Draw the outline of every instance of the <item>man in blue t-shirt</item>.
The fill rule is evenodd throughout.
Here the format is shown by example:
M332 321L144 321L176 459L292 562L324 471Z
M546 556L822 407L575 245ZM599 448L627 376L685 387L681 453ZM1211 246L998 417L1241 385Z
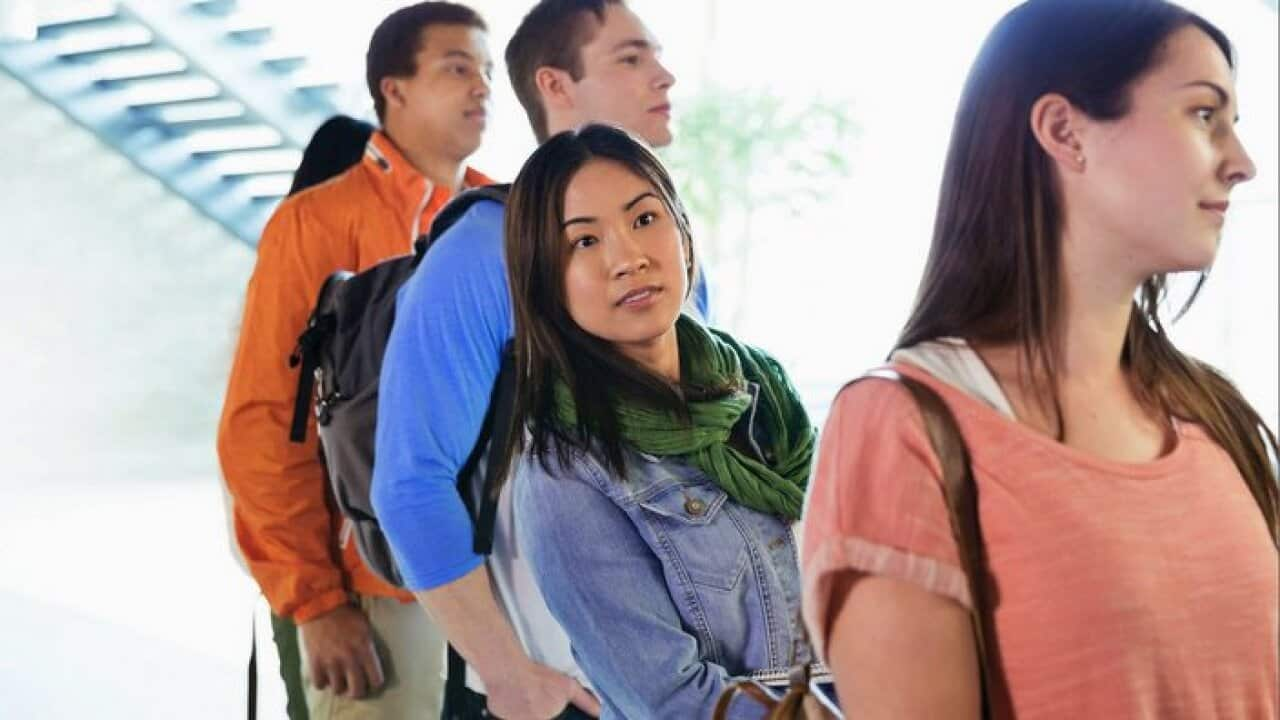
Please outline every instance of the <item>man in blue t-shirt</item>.
M486 693L489 713L505 718L549 718L571 705L597 715L600 705L583 686L562 634L548 614L526 568L507 551L501 507L490 569L472 547L473 524L456 490L456 479L481 431L504 346L514 332L503 253L503 206L480 200L439 239L397 297L397 319L389 339L381 374L372 501L406 583L476 674L468 684ZM675 79L659 61L660 45L622 0L542 0L526 16L505 50L510 77L539 142L559 132L591 122L614 123L657 147L671 143L669 90ZM706 316L706 283L696 283L694 309Z

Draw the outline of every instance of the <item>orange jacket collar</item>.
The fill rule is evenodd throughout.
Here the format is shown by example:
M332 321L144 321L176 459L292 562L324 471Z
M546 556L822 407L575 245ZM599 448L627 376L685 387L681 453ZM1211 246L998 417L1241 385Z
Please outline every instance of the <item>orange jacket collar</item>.
M397 196L396 205L413 207L426 195L435 192L433 184L406 159L393 142L382 130L377 130L371 135L366 147L364 162L372 166L376 176L384 177ZM492 184L492 180L467 166L464 171L463 188Z

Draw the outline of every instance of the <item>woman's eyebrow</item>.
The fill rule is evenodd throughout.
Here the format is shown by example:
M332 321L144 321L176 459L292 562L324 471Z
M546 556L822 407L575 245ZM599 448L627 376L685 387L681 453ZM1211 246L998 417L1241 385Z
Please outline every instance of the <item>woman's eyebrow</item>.
M651 191L644 191L623 206L623 211L628 211L639 202L646 197L652 197L657 200L657 196Z
M1184 84L1182 88L1195 87L1205 87L1211 89L1218 97L1220 104L1225 107L1231 104L1231 97L1229 92L1222 86L1214 82L1206 80L1196 80ZM1239 119L1238 113L1234 119L1237 122Z
M1218 95L1221 102L1225 104L1229 101L1229 93L1221 86L1214 82L1206 80L1196 80L1184 84L1183 87L1203 86L1212 89Z
M655 193L651 191L644 191L622 206L623 211L628 211L646 197L650 197L658 199ZM562 223L562 229L567 227L572 224L593 223L598 221L598 218L591 216L579 216L567 220Z
M572 224L582 224L593 223L597 221L596 217L580 216L582 217L577 217L567 220L562 223L562 230Z

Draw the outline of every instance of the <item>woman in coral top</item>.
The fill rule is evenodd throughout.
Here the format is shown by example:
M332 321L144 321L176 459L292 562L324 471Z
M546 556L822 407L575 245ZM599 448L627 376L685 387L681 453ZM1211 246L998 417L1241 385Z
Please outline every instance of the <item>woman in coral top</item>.
M1158 310L1170 273L1207 271L1215 257L1231 191L1256 171L1234 131L1237 109L1231 46L1216 26L1161 0L1032 0L1007 13L988 37L969 75L955 120L930 254L916 304L891 359L894 369L934 388L954 414L970 452L986 555L984 584L992 626L990 715L1002 718L1277 718L1278 578L1275 439L1237 389L1218 372L1172 345ZM971 602L940 485L941 470L911 396L897 383L872 378L844 388L832 407L806 503L803 562L806 622L835 674L848 718L977 718L982 711L978 661L968 615Z

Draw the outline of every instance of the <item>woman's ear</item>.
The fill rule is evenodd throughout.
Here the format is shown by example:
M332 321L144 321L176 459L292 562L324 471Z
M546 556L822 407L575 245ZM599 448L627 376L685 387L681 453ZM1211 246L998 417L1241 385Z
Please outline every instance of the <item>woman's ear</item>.
M1047 93L1036 100L1031 109L1029 120L1032 132L1038 143L1064 172L1082 172L1085 168L1087 160L1083 141L1088 118L1063 95L1056 93Z

